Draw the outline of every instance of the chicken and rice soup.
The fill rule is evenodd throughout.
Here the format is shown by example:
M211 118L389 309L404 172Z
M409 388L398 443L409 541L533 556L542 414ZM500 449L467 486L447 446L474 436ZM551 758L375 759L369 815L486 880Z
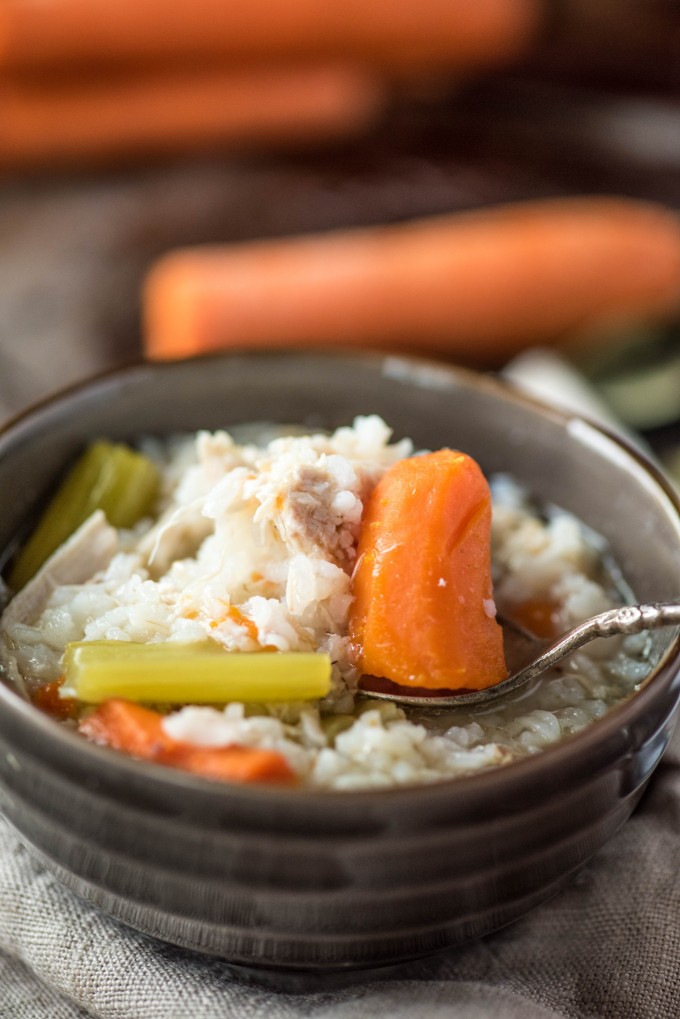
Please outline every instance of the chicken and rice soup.
M634 691L649 671L645 635L594 642L531 687L486 706L450 709L406 709L356 693L360 672L348 627L353 598L353 580L364 505L378 482L394 463L416 454L408 440L392 442L390 428L377 416L366 416L330 434L261 433L255 442L222 432L140 443L140 449L159 468L160 484L152 513L129 528L115 527L97 510L8 603L1 622L2 667L10 682L42 707L48 702L43 693L63 681L65 647L74 642L211 643L229 652L326 654L330 661L330 689L321 697L255 703L243 698L226 703L157 702L149 706L160 714L159 739L206 750L236 746L280 753L301 786L331 790L348 790L437 781L503 765L557 743L589 725ZM509 476L491 477L492 513L490 541L493 599L484 609L514 618L541 636L560 632L584 618L627 600L629 595L602 542L569 513L536 505ZM78 727L93 706L64 699L73 709L62 713L67 725Z

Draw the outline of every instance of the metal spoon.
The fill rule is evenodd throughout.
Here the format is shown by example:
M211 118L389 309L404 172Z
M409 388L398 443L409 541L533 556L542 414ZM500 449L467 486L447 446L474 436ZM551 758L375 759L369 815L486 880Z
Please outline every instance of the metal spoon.
M596 638L636 634L640 632L680 624L680 603L659 603L653 604L628 605L603 612L582 622L548 645L541 653L501 682L482 690L439 691L423 688L407 688L376 677L363 677L358 690L362 695L420 707L456 707L460 705L486 703L521 687L561 661L568 655ZM537 640L510 621L503 620L507 643L509 634L519 635L535 646Z

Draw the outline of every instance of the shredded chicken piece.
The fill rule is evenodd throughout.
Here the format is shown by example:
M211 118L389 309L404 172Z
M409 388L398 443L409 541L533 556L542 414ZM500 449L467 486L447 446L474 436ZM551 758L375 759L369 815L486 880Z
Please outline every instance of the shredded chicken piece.
M22 675L13 652L14 646L12 631L17 624L32 624L39 618L53 591L61 585L84 583L100 570L105 569L117 551L119 542L117 531L109 525L103 512L97 509L81 526L75 533L54 552L30 581L16 594L3 614L0 630L0 666L19 690L25 694L25 679Z
M305 466L298 470L296 479L288 491L283 516L288 540L297 543L303 553L328 556L345 569L351 568L356 554L356 527L349 526L341 511L347 508L336 505L336 499L353 499L358 505L357 520L362 506L349 491L339 492L332 476L319 467Z

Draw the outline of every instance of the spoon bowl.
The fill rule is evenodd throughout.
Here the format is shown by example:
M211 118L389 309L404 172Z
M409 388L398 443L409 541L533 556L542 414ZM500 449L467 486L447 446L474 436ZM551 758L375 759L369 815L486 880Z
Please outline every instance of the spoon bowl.
M651 604L626 605L602 612L581 622L550 643L527 663L516 669L505 679L495 685L479 690L433 690L425 688L405 688L380 677L362 677L359 688L360 694L374 698L412 706L438 708L487 703L522 687L556 665L573 652L597 638L636 634L645 631L680 624L680 603L653 603ZM526 645L540 643L526 631L510 620L501 619L505 632L506 655L510 644L517 656L517 636Z

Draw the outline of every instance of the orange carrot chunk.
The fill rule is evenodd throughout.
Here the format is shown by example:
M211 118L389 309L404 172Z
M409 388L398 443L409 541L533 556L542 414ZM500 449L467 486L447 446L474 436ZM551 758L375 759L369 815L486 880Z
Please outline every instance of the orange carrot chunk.
M290 766L282 754L275 751L258 749L237 745L212 748L193 747L183 744L163 756L162 763L182 769L215 780L249 783L269 783L289 785L296 783L296 778Z
M545 597L537 597L514 604L507 607L507 613L511 619L536 637L548 639L555 638L559 635L559 611L560 607L558 603Z
M360 669L366 674L384 677L400 685L436 689L482 689L501 681L507 674L504 657L502 631L495 619L491 575L490 550L491 499L487 482L475 461L463 453L447 449L403 460L391 467L376 486L365 510L353 582L354 600L350 621L350 633Z
M296 782L295 774L284 756L280 752L233 745L225 747L201 747L175 740L165 733L162 723L163 717L160 713L123 699L113 698L104 702L79 724L79 731L92 741L141 758L194 773L213 780L247 783L270 783L291 785Z
M171 750L175 742L165 732L162 725L163 716L159 713L124 699L113 698L103 702L96 710L85 718L79 725L79 731L92 741L127 753L134 756L151 760L156 759L163 753Z
M37 708L52 717L64 721L75 718L78 710L78 701L74 698L60 696L60 691L63 681L63 677L56 681L45 684L39 687L32 696L32 700Z

